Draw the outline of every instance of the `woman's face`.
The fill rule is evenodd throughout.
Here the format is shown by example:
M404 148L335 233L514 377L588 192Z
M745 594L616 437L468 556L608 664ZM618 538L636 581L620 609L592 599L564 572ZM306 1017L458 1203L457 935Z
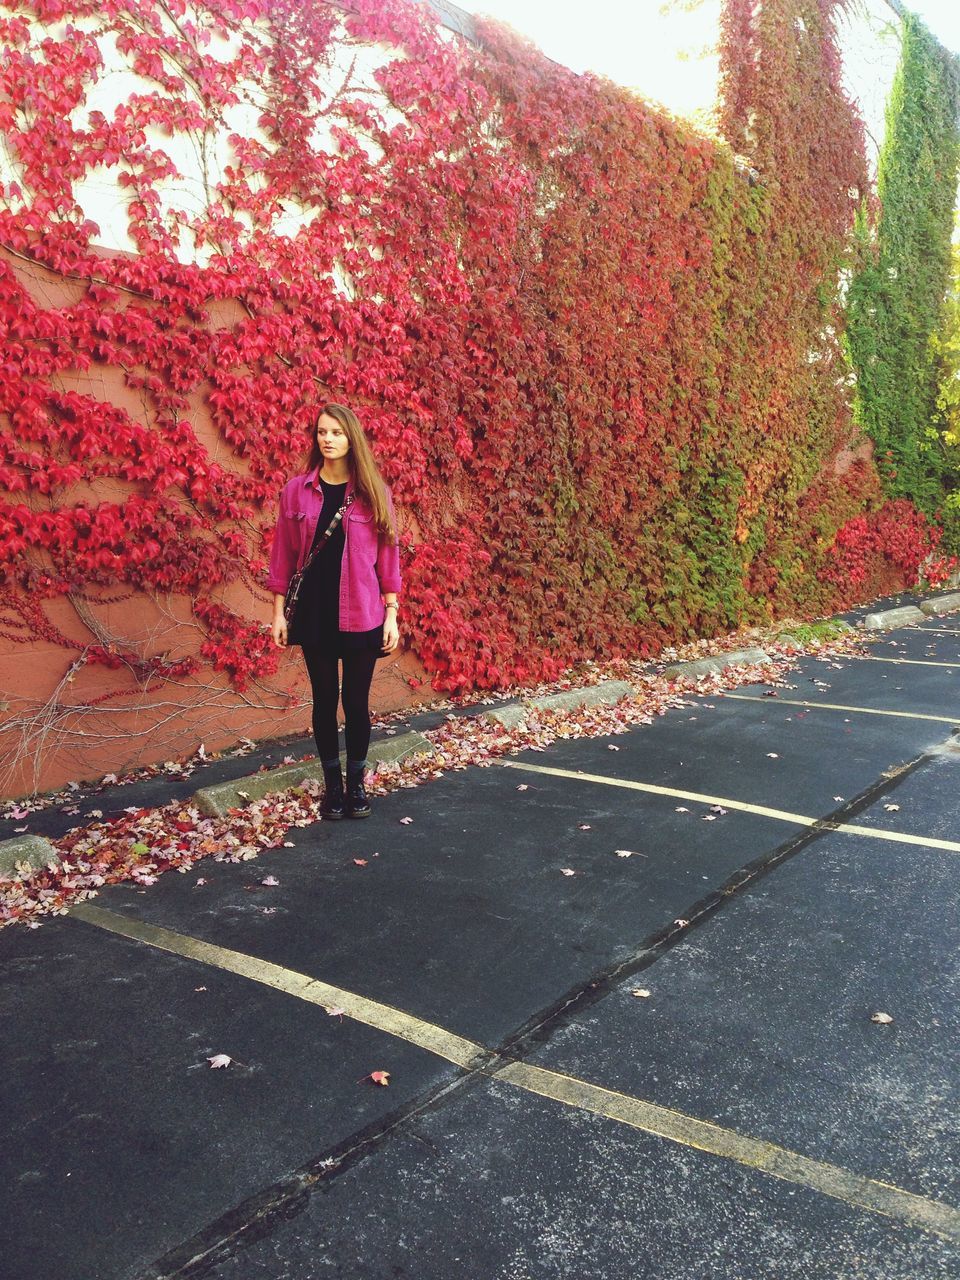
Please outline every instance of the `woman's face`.
M338 420L326 414L322 414L318 421L316 434L323 458L332 460L344 457L349 453L350 449L349 441L345 430Z

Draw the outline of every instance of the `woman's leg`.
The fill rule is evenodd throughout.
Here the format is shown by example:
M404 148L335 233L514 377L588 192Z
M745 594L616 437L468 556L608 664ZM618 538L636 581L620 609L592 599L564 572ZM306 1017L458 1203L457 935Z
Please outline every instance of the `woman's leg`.
M369 693L376 661L379 655L375 652L362 652L343 656L343 680L342 697L345 719L346 751L348 762L361 762L365 761L370 738L371 726L369 710Z
M312 725L319 759L324 762L339 761L339 749L337 709L340 692L339 681L338 659L328 657L319 650L303 646L303 653L312 689L313 706L312 713Z
M342 819L345 815L345 800L343 778L340 761L337 718L337 706L339 698L339 681L338 660L324 655L320 650L304 647L304 656L311 683L313 700L312 725L318 753L322 764L325 787L320 806L321 817L328 819Z
M367 751L370 737L369 693L373 672L378 655L374 652L345 655L343 659L344 671L342 696L344 709L347 758L346 798L345 811L350 818L365 818L371 811L364 784Z

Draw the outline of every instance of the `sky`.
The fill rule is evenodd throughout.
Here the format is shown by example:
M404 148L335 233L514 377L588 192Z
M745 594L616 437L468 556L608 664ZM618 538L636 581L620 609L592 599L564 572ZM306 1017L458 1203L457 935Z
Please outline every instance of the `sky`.
M709 110L716 98L717 60L713 52L722 0L603 0L457 0L461 7L500 19L531 39L549 57L578 73L590 70L623 85L640 90L645 98L658 100L688 118Z
M929 28L945 46L960 54L960 5L957 0L912 0L908 7L920 16Z
M672 76L671 91L676 98L676 61L669 73L650 39L650 29L655 21L659 34L663 29L665 7L673 11L665 22L677 32L678 47L684 44L688 54L696 55L695 45L716 30L713 14L719 7L719 0L645 0L457 0L462 7L473 13L486 13L506 22L532 39L550 57L578 72L590 69L622 84L642 88L650 96L666 100L666 94L657 93L658 77ZM960 54L960 0L907 0L908 7L918 14L945 45ZM692 109L699 105L690 70L689 95Z

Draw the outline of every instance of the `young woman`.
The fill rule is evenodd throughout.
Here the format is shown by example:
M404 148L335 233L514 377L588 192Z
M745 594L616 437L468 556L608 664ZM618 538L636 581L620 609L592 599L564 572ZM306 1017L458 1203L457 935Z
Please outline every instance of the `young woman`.
M369 692L376 660L394 651L398 644L398 593L402 586L393 499L379 472L359 420L351 409L331 402L321 409L303 473L292 478L282 489L267 584L274 593L273 640L279 646L301 644L312 688L313 730L326 784L320 814L330 819L367 817L371 811L364 784L370 735ZM291 626L287 624L282 607L292 574L302 568L316 545L317 551L305 573ZM343 664L342 702L344 711L347 764L346 794L339 753L337 711L340 695L339 661ZM339 513L340 517L329 536L324 537Z

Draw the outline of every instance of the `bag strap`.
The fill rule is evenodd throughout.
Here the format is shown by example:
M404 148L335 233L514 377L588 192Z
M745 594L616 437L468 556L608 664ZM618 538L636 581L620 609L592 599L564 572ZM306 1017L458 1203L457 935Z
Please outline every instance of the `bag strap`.
M323 534L320 539L316 540L310 553L300 572L301 574L305 574L323 548L342 520L348 507L354 500L354 495L349 495L334 516L330 524Z

